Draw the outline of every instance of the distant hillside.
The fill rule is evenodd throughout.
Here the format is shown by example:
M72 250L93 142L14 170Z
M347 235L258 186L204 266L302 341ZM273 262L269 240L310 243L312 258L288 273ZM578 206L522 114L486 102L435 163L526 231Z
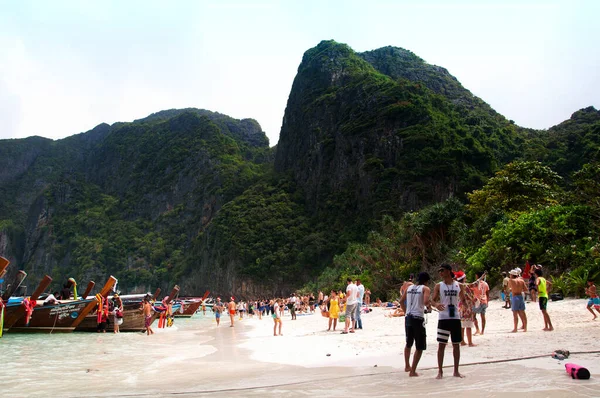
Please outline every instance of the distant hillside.
M421 245L409 264L392 264L405 270L427 262L423 247L448 233L448 226L439 226L461 212L468 193L483 186L493 174L513 160L538 160L562 174L567 188L572 174L585 164L599 162L600 113L592 107L575 112L569 120L542 132L516 126L466 89L444 68L430 65L411 52L393 46L358 54L345 44L326 40L305 52L288 99L279 142L273 149L257 121L250 119L237 120L219 113L192 108L164 110L135 121L100 125L88 132L55 141L38 137L0 141L0 254L9 257L15 265L28 271L31 287L47 272L59 283L71 275L83 284L91 278L100 283L110 274L116 275L124 292L146 291L179 283L186 294L201 294L206 290L243 297L286 293L325 275L333 282L341 275L331 267L337 254L339 263L354 255L347 248L369 242L386 245L370 232L383 228L393 235L397 225L409 225L417 231L429 222L436 226L426 240L410 244ZM492 213L474 229L483 238L502 215ZM435 247L437 259L452 251ZM394 262L392 252L385 261Z

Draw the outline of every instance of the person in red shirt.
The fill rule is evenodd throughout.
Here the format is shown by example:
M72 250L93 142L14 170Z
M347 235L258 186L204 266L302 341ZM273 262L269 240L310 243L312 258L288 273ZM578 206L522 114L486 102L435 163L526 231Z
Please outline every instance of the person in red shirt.
M474 318L475 323L476 331L475 335L481 334L482 335L484 334L486 323L486 310L488 306L489 296L489 286L483 278L484 274L479 272L475 274L477 279L476 282L477 284L474 290L475 296L475 304L473 308ZM477 317L478 313L481 317L481 332L479 329L479 325L477 321Z

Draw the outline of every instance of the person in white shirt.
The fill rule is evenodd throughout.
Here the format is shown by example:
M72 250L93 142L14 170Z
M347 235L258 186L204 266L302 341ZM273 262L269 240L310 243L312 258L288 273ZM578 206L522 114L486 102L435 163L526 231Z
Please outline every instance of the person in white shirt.
M358 293L358 298L356 312L356 317L355 328L359 329L363 329L362 324L361 315L361 311L363 302L363 298L365 293L365 288L362 284L359 278L358 280L357 278L356 282Z
M423 352L426 348L426 330L424 326L424 321L425 307L431 308L430 303L430 289L425 285L430 279L429 273L422 272L417 275L417 284L411 284L404 292L400 300L400 304L406 315L405 320L406 345L404 350L405 368L405 372L409 372L409 377L414 377L419 376L416 369ZM416 350L413 359L412 367L409 363L411 350L414 342Z
M356 309L358 301L358 290L356 284L352 283L352 278L347 278L346 299L346 315L345 328L342 334L355 333L354 328L354 322L356 319Z
M438 319L437 340L439 344L438 349L438 374L437 379L443 378L443 364L445 348L450 338L453 345L454 369L454 377L464 378L459 372L460 352L460 344L462 340L460 315L458 309L459 300L465 302L464 291L464 286L453 280L454 275L450 264L442 264L439 269L440 275L443 280L435 286L432 300L439 313Z

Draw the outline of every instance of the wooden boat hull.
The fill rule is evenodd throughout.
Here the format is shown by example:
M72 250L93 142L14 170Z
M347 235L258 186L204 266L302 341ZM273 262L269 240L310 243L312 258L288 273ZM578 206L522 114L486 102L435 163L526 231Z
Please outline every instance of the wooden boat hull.
M21 316L8 330L9 333L21 332L34 333L67 333L72 332L75 328L75 322L89 303L96 300L79 300L48 306L38 305L35 307L28 324L25 324L25 316Z

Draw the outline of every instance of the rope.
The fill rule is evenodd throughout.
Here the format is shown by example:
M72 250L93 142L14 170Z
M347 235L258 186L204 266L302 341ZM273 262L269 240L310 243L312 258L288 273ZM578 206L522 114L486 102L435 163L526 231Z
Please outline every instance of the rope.
M252 391L256 390L292 386L314 383L314 380L307 380L303 381L293 382L247 387L235 387L223 389L203 390L176 392L172 392L160 393L164 395L181 396L190 395L211 394L227 392L235 392ZM461 367L468 366L482 365L509 362L540 358L549 356L549 354L544 354L525 357L504 359L499 360L475 362L472 363L460 364ZM372 373L368 373L360 375L352 375L329 378L328 380L341 380L350 378L354 379L360 377L365 377L387 375L402 374L404 371L395 371ZM119 397L142 397L150 395L145 393L135 393L133 394L118 394L112 396ZM580 355L587 354L600 354L600 349L593 351L582 351L569 353L572 355L576 354ZM426 368L420 368L420 370L433 370L438 368L438 366ZM442 368L452 368L454 365L447 365Z

